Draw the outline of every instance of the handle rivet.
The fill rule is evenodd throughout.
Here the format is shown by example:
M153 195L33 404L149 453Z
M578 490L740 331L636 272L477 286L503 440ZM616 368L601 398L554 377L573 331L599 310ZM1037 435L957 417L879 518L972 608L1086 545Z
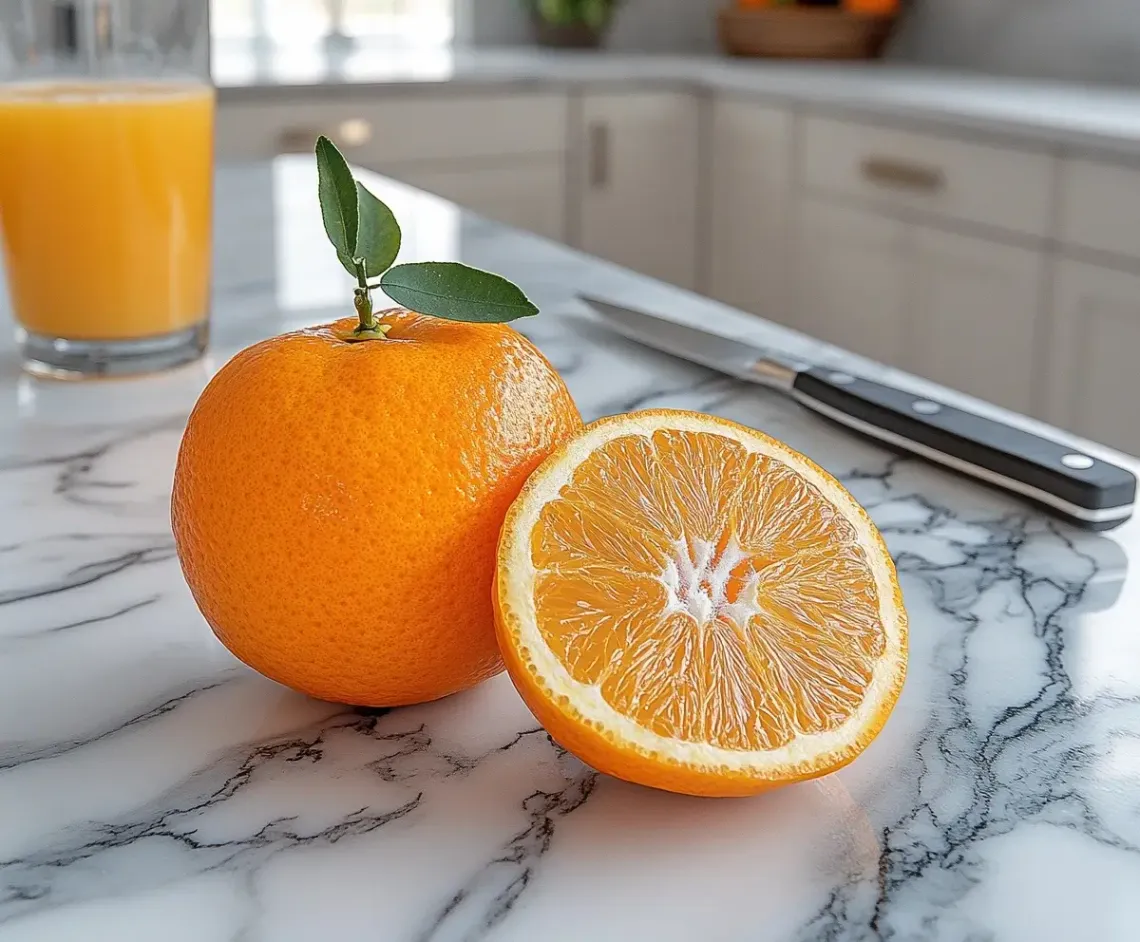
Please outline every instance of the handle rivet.
M832 372L828 377L830 382L837 385L847 385L852 383L855 381L855 377L850 374L843 372Z
M1070 453L1064 455L1061 459L1061 463L1066 467L1075 470L1086 470L1090 468L1094 465L1094 460L1090 457L1086 455L1077 453Z
M943 408L940 403L934 401L923 399L912 402L912 409L917 413L924 415L933 415L939 413Z

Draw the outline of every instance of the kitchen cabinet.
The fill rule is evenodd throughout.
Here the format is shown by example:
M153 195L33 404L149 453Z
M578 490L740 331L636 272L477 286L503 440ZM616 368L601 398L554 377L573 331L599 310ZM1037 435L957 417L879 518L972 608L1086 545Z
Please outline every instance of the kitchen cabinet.
M937 134L833 119L816 115L805 117L802 123L803 180L806 191L852 201L886 212L922 215L1038 237L1046 236L1052 223L1056 161L1049 152L990 145Z
M501 222L556 240L565 239L565 212L564 161L560 156L503 162L499 165L449 168L398 165L385 169L388 175Z
M299 95L295 100L276 99L270 102L221 100L217 116L217 150L222 159L265 159L281 153L311 152L316 135L324 134L336 142L350 160L369 169L428 160L454 163L493 159L511 155L563 153L566 148L567 96L553 93L503 94L431 94L412 92L365 96L350 94Z
M903 366L913 373L1020 412L1042 416L1045 410L1034 388L1045 275L1045 254L1024 248L913 225L905 240L909 287L908 326Z
M1028 249L937 230L873 212L806 199L801 208L796 245L798 316L795 326L828 341L968 393L1023 412L1035 412L1034 378L1045 263L1043 255Z
M686 93L656 91L583 95L574 145L575 167L573 176L576 244L589 253L683 287L697 287L697 269L700 120L698 99Z
M791 323L789 262L792 250L789 219L793 172L794 118L789 111L736 99L720 99L711 104L711 132L712 152L709 162L707 239L704 246L708 293L716 299L780 323Z
M1049 417L1054 424L1140 456L1140 416L1136 407L1140 399L1140 373L1137 369L1137 353L1140 349L1140 275L1062 257L1055 268L1047 369Z
M1140 259L1140 168L1134 165L1119 165L1091 159L1067 158L1061 165L1059 193L1059 238L1066 246Z
M565 171L568 119L568 96L554 93L428 95L416 92L365 97L343 94L326 97L299 96L296 101L251 102L222 100L217 115L217 155L224 160L265 159L282 153L311 152L316 137L322 133L337 143L351 163L417 186L487 216L556 239L565 240Z
M893 365L902 365L905 349L905 331L909 314L908 294L909 266L906 257L906 225L892 218L808 198L801 202L796 229L795 250L796 280L795 317L786 320L789 325L834 344Z

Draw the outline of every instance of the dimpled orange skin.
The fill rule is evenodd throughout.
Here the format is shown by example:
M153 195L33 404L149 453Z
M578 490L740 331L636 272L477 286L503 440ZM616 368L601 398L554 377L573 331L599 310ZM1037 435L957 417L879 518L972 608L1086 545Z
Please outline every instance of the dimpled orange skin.
M501 671L491 599L497 540L507 509L533 469L583 423L558 373L528 340L507 325L456 323L393 309L377 316L392 327L387 339L350 344L342 339L357 323L352 318L266 340L239 353L210 381L189 418L178 457L172 499L172 524L183 573L202 612L222 643L247 665L281 683L317 698L360 706L390 706L430 701L470 687Z

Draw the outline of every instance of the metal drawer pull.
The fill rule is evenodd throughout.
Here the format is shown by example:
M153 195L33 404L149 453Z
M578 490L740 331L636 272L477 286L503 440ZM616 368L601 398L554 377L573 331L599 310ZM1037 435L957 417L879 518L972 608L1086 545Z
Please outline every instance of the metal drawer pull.
M599 122L594 122L589 125L588 136L589 158L589 185L594 189L602 188L608 185L610 172L610 151L609 128L607 124Z
M277 153L284 154L311 153L318 137L323 134L329 137L340 147L347 150L364 145L372 138L373 129L371 123L364 119L354 118L340 122L332 131L315 128L291 128L284 130L278 138Z
M862 175L869 181L880 185L932 192L944 188L946 181L945 173L939 168L881 157L868 157L861 164Z

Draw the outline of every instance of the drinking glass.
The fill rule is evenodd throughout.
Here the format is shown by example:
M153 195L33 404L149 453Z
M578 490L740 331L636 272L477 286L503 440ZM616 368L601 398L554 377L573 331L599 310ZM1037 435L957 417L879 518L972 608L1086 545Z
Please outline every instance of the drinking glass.
M214 94L209 78L207 0L0 0L0 232L9 293L25 370L59 378L137 374L164 369L198 358L208 338L213 152Z

